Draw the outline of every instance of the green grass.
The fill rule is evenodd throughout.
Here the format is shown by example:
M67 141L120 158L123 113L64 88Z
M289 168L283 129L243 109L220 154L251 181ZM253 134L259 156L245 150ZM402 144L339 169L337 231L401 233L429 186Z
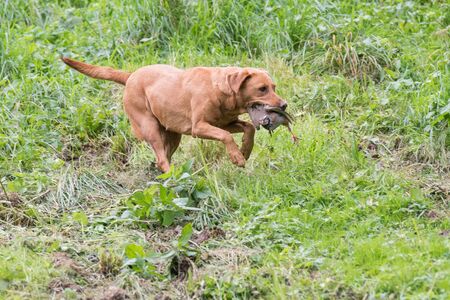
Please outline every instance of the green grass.
M0 190L0 299L109 297L113 286L132 298L168 297L172 298L357 299L367 298L446 299L450 296L449 190L450 183L450 6L444 1L237 1L65 0L59 1L1 1L0 7L0 180L6 192ZM60 55L132 71L146 64L165 63L180 67L229 65L263 67L270 72L296 120L293 130L301 137L298 145L291 142L287 130L280 128L271 136L262 130L257 133L255 149L245 169L236 168L229 161L221 144L185 137L174 157L175 168L170 178L159 178L150 148L133 138L121 105L122 86L91 79L69 70L58 59ZM193 159L192 168L185 163Z

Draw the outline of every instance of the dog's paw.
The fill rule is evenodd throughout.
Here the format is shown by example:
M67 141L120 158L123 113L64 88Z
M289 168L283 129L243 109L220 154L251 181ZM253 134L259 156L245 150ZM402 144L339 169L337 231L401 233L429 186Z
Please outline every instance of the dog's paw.
M244 147L241 147L240 151L243 155L246 160L248 160L252 151L252 148L246 147L242 146Z
M164 173L165 173L169 172L170 168L170 164L166 161L161 161L163 162L157 162L157 165L160 170Z
M230 158L233 163L234 164L240 167L244 167L246 161L243 155L240 151L230 152Z

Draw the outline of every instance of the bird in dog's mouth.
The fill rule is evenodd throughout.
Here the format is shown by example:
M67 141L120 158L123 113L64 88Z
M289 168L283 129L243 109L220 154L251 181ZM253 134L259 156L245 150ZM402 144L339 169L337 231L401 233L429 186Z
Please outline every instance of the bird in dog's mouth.
M282 109L278 107L274 107L258 103L255 103L247 108L248 113L256 129L260 129L260 125L271 133L280 125L286 126L291 134L293 142L297 142L298 138L292 131L290 124L293 123L293 117L288 113Z

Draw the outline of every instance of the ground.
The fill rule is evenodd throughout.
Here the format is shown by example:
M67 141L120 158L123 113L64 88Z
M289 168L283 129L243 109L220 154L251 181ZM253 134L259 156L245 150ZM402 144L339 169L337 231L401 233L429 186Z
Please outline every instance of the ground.
M78 298L109 299L253 298L274 299L320 298L329 299L448 299L450 295L450 226L449 222L450 158L450 5L445 1L264 1L158 1L19 0L0 2L0 299ZM230 65L260 67L269 71L295 119L293 128L300 141L293 143L286 128L279 128L271 135L263 129L257 132L255 149L244 170L231 164L221 144L184 137L180 149L176 152L172 171L163 177L155 167L153 154L146 144L133 138L121 105L122 85L91 79L68 69L59 59L59 55L131 71L148 64L165 63L181 67Z

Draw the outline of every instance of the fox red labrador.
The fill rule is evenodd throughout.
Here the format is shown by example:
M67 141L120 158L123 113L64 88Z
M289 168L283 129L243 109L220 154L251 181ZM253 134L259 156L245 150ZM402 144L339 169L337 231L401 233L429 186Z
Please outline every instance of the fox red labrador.
M196 67L184 70L167 65L152 65L143 67L131 73L113 69L109 67L95 66L63 57L64 63L82 73L93 78L109 80L125 85L125 89L123 98L125 111L129 118L133 132L138 139L142 139L151 145L155 153L158 167L164 172L168 172L172 155L179 145L182 133L190 136L221 141L225 146L231 160L235 165L243 167L251 153L254 142L255 127L250 123L240 120L239 115L247 112L247 108L256 103L285 110L288 104L275 93L275 84L265 70L251 68L225 67ZM242 145L240 150L230 134L243 132Z

